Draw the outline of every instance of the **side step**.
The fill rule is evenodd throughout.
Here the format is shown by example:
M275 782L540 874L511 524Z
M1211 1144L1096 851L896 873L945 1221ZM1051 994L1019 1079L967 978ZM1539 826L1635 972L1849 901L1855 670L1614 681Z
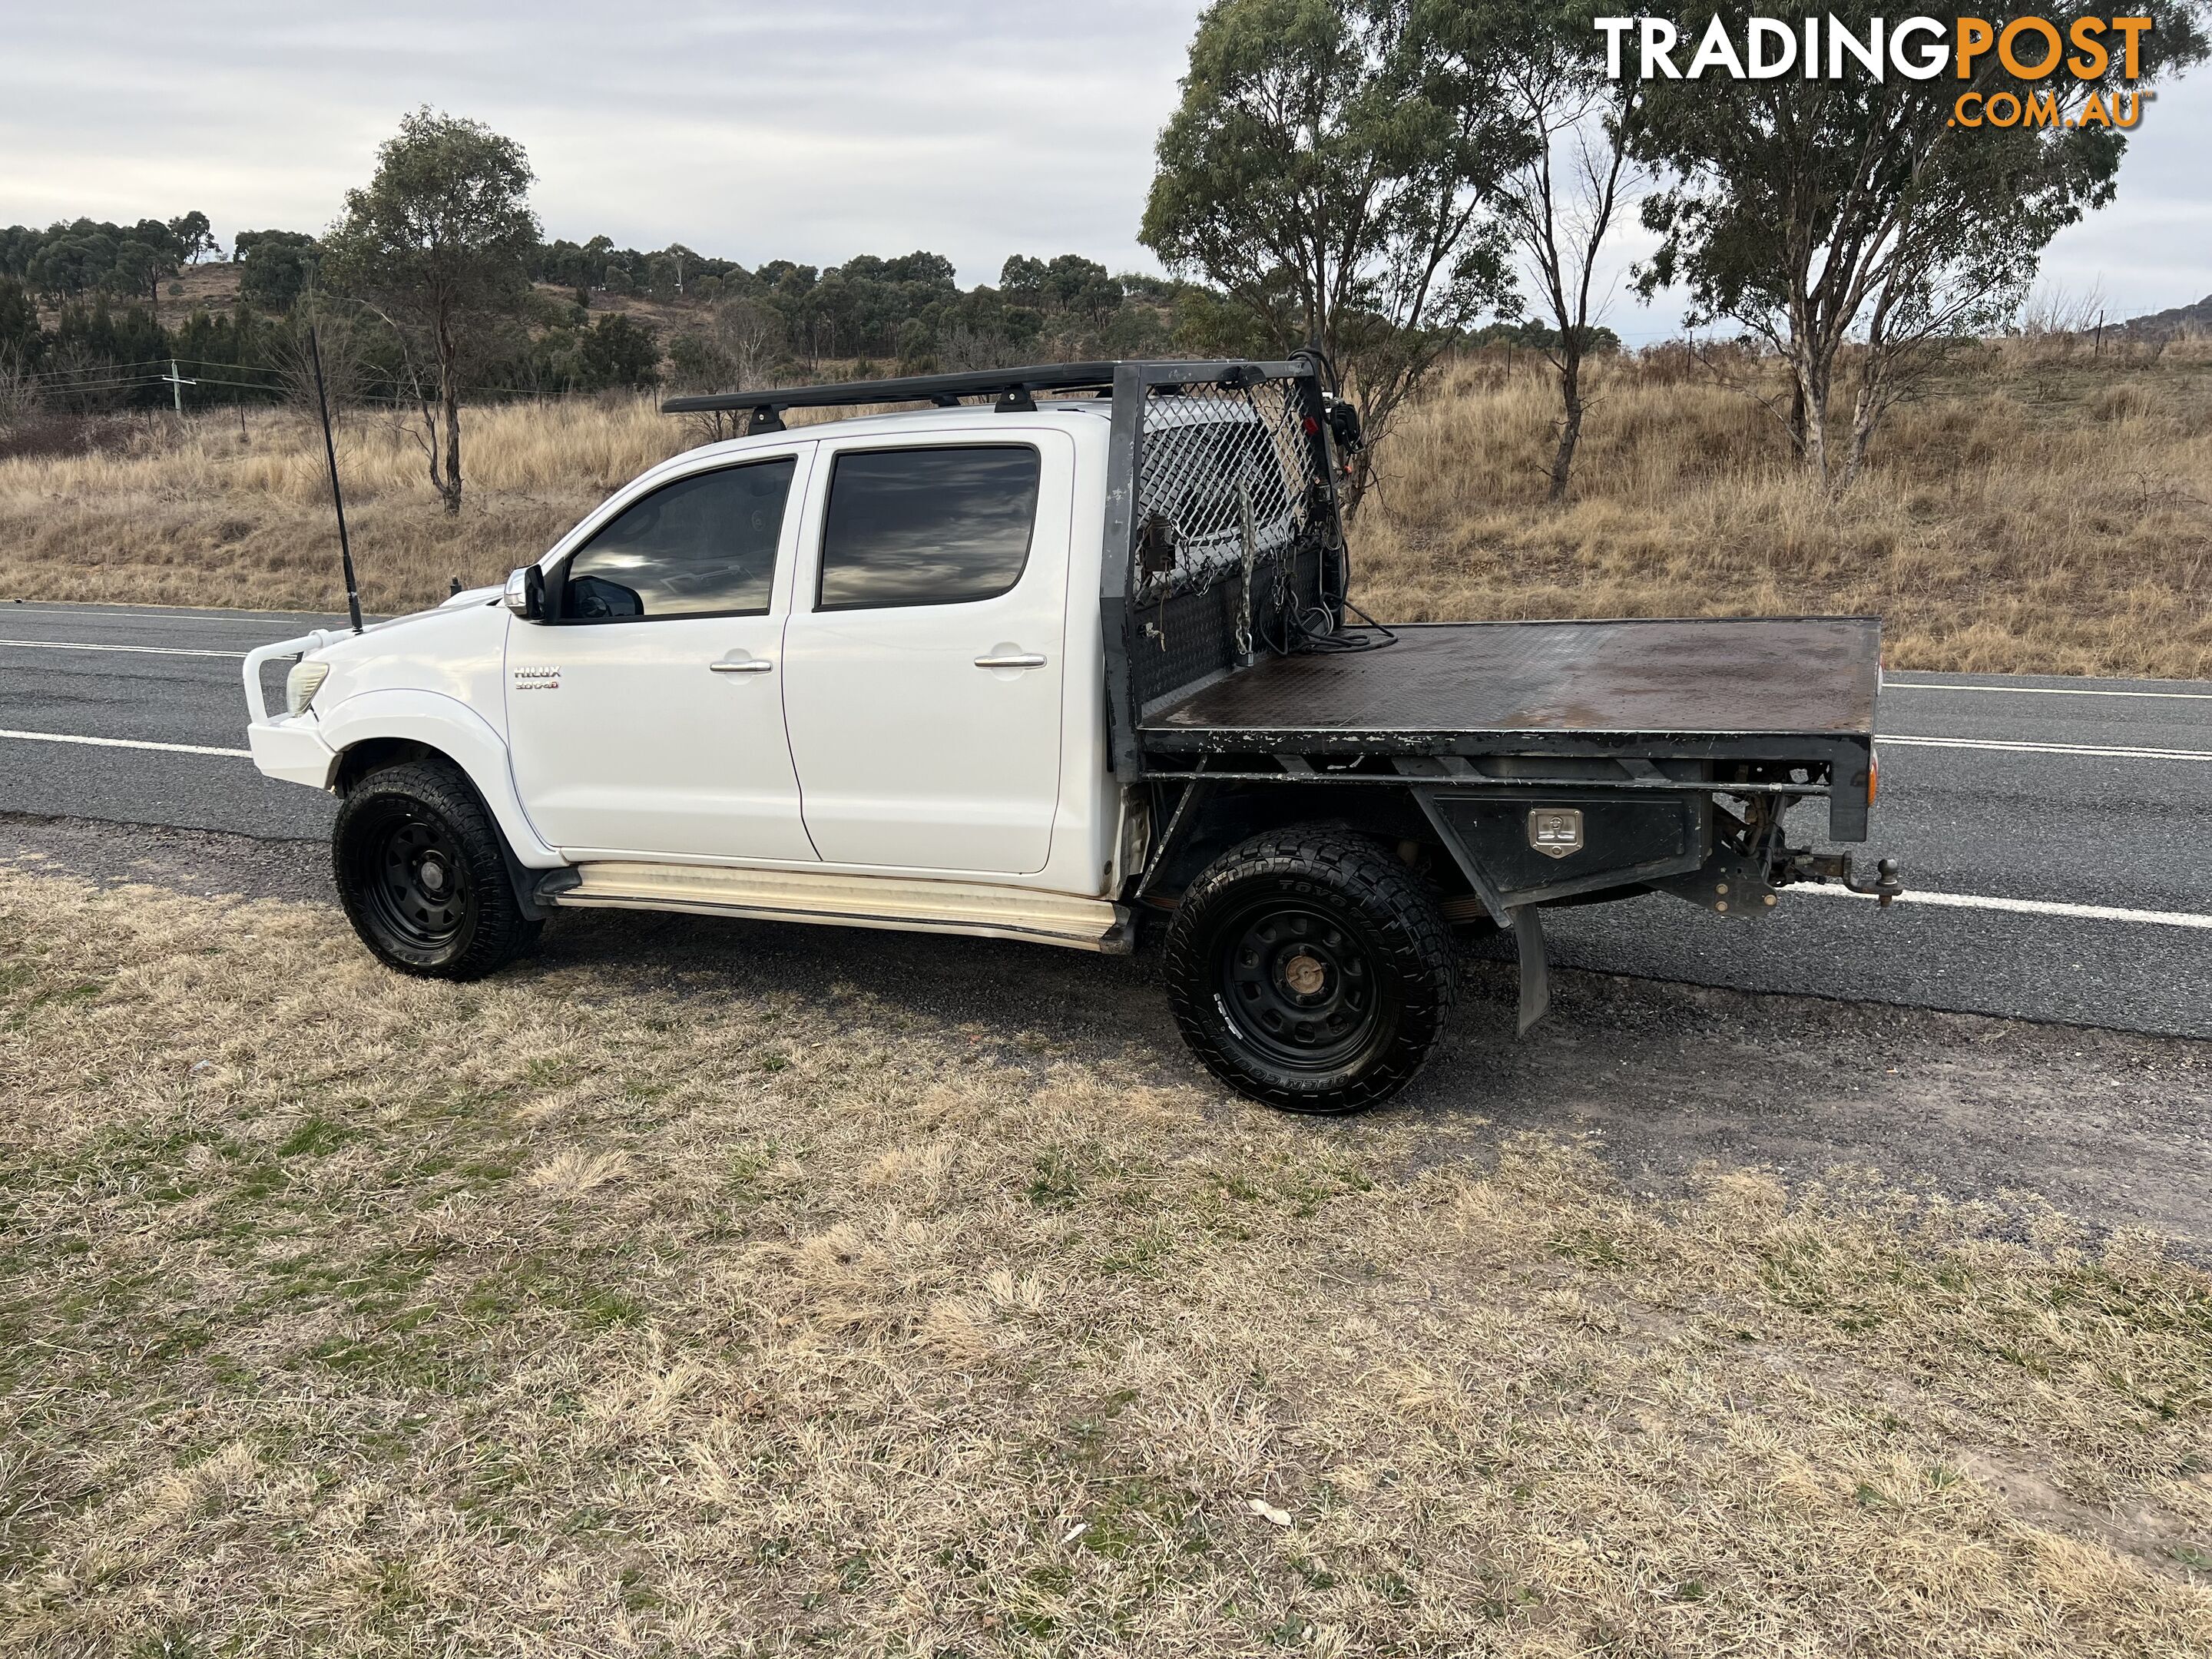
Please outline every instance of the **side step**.
M588 862L554 873L538 887L538 902L563 907L642 908L807 923L1017 939L1109 954L1128 954L1134 934L1127 908L1105 900L960 881L608 860Z

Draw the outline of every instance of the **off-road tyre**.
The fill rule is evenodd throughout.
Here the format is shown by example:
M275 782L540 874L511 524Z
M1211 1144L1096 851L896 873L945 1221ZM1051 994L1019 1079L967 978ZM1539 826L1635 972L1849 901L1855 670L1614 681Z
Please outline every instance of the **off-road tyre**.
M1211 1072L1240 1093L1283 1110L1310 1114L1353 1113L1384 1101L1413 1079L1443 1031L1456 985L1449 931L1427 885L1379 843L1350 830L1309 826L1263 833L1226 852L1187 888L1167 933L1164 966L1170 1004L1185 1039Z
M525 916L512 885L501 835L468 781L450 763L416 760L370 773L353 784L338 811L332 840L334 878L342 904L362 941L382 963L403 973L458 981L478 979L500 969L535 943L543 925Z

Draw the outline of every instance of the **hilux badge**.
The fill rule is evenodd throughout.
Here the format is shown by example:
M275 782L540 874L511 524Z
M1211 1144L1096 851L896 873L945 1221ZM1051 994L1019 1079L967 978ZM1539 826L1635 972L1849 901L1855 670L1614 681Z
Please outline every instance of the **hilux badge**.
M1529 845L1539 853L1554 859L1562 859L1581 850L1584 844L1583 812L1577 808L1531 808L1527 825Z

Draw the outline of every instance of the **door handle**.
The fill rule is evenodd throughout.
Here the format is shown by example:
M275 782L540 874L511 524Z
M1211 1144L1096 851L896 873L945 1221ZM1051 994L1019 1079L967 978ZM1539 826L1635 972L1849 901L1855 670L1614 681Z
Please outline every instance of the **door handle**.
M980 656L974 659L976 667L988 669L1023 669L1045 666L1047 657L1041 653L1023 653L1019 654Z
M726 659L713 661L708 665L710 671L718 673L764 673L771 671L775 665L771 660L763 658L733 660Z

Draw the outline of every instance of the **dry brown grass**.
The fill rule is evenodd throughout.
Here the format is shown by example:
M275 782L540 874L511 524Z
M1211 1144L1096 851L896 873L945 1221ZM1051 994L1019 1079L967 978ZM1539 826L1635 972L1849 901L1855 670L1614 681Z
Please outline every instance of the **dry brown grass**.
M1441 1146L1410 1113L1334 1126L1280 1119L1120 1053L1077 1048L1060 1018L978 1028L843 987L801 992L777 969L773 930L592 916L587 951L465 988L408 981L373 968L324 908L214 901L0 873L0 1644L25 1653L889 1653L2162 1654L2212 1650L2212 1281L2125 1237L2096 1249L2031 1208L2028 1243L1992 1238L1993 1214L1723 1172L1680 1201L1632 1198L1577 1147L1519 1138L1492 1162Z
M1365 593L1377 614L1416 620L1491 617L1805 613L1881 614L1892 667L2212 678L2212 357L2186 350L2097 359L2052 347L1992 351L1893 416L1869 474L1838 501L1804 484L1781 463L1777 422L1752 398L1685 368L1621 362L1602 368L1571 502L1547 509L1537 467L1553 419L1551 392L1527 355L1510 379L1498 361L1463 365L1404 422L1386 454L1382 498L1360 530Z
M191 422L180 441L163 422L152 424L131 453L0 460L0 594L13 597L321 611L343 607L320 432L298 416L260 413L241 432L235 416ZM463 431L468 493L458 520L440 511L410 420L361 416L342 431L340 460L365 607L391 612L437 602L455 574L470 586L495 581L537 556L614 488L693 441L646 399L625 398L511 404L468 411Z
M1774 613L1881 614L1890 668L2212 678L2212 358L2178 349L2156 358L2010 348L1983 357L1893 415L1869 475L1838 501L1795 478L1780 461L1777 422L1748 395L1685 368L1624 362L1602 368L1571 504L1547 509L1537 461L1551 427L1551 392L1528 356L1510 377L1498 361L1463 364L1393 435L1378 507L1360 527L1365 594L1376 614L1407 619Z
M1573 501L1557 510L1541 501L1552 396L1535 358L1489 356L1454 365L1382 451L1381 495L1353 530L1363 600L1385 619L1875 611L1886 617L1892 666L2212 678L2212 354L2199 345L2089 356L2058 341L1990 347L1893 416L1869 476L1836 501L1796 477L1771 415L1675 353L1600 365ZM241 443L234 423L198 422L182 442L152 433L132 458L0 461L0 596L330 609L338 602L334 548L318 453L303 423L264 421ZM538 551L617 484L692 439L641 400L499 407L471 413L465 439L471 497L458 523L441 517L404 426L369 421L349 433L344 457L367 603L393 611L442 599L450 577L489 583Z

